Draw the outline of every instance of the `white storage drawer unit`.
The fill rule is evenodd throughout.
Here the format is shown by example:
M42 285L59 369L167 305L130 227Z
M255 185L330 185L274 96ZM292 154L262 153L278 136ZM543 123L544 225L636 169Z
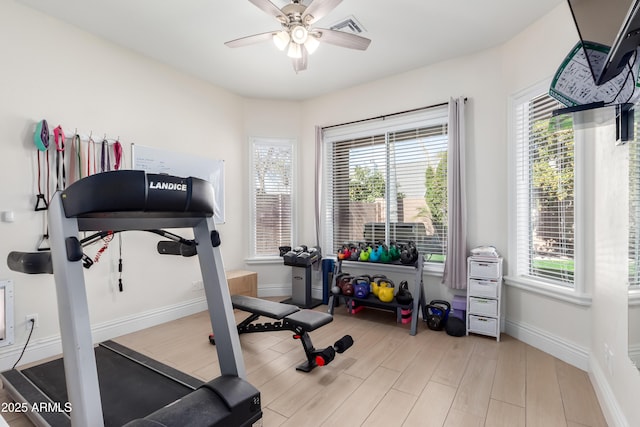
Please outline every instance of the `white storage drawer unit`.
M500 334L502 271L502 257L490 257L470 256L467 261L468 272L467 293L467 334L474 333L495 337L499 342Z
M501 264L496 262L474 261L472 260L469 264L469 277L477 278L498 279L501 275Z
M495 299L489 299L473 297L469 297L469 311L473 313L486 315L489 316L498 316L498 301Z
M479 279L469 279L469 283L468 290L471 295L482 297L491 298L497 298L498 294L498 284L497 280Z
M496 318L485 317L473 315L469 315L469 325L471 332L475 332L487 335L496 336L498 333L498 323Z

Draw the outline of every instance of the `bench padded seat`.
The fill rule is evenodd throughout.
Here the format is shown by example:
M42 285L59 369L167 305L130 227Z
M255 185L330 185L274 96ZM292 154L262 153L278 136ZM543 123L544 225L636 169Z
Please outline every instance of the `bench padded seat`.
M286 317L285 321L297 326L301 327L306 331L312 331L333 321L333 316L327 313L304 309L296 312Z
M300 310L297 306L270 301L243 295L232 295L231 298L234 308L241 310L275 319L280 320L287 316Z

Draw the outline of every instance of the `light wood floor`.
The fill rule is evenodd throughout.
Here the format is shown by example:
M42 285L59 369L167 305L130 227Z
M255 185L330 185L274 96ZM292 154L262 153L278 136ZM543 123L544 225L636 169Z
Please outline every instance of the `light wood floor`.
M347 314L345 306L336 308L333 322L311 333L314 346L319 349L331 345L340 337L349 333L354 339L355 345L328 365L304 374L294 368L305 359L302 345L286 331L245 334L240 336L249 381L261 391L264 427L293 426L421 426L505 426L552 427L607 426L589 379L586 373L503 333L499 343L491 337L475 336L457 338L427 329L420 321L417 336L409 336L409 325L396 324L394 313L367 308L354 315ZM201 379L208 380L219 374L215 347L208 344L209 322L204 312L118 338L116 341ZM11 426L31 426L25 417L4 413L4 417ZM245 318L245 313L235 312L238 320Z

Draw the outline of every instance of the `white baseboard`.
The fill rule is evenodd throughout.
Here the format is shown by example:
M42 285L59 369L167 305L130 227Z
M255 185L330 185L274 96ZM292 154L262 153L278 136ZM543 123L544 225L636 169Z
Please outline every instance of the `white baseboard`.
M569 364L585 371L589 371L589 349L567 342L562 338L549 334L548 332L524 323L507 320L505 322L505 332L515 338L547 353Z
M291 296L291 285L267 285L261 284L258 288L258 297L274 297Z
M629 344L629 356L632 362L636 367L636 368L640 367L640 345L638 344Z
M590 359L588 373L592 383L599 402L608 425L614 427L628 427L629 425L624 414L619 406L607 379L607 377L599 365L594 359Z
M607 379L600 367L590 356L589 350L580 346L566 342L562 339L547 332L527 324L506 320L505 325L505 332L517 339L587 372L590 378L608 425L619 427L625 427L629 426L623 413L620 408Z
M258 288L258 297L272 297L291 296L292 290L290 285L280 285L282 284L269 285L261 284ZM322 288L312 288L312 298L318 299L322 299Z
M127 316L110 321L92 325L93 342L99 342L164 323L206 310L206 300L203 296L198 298L177 304ZM59 355L62 351L60 335L42 338L34 342L29 343L21 360L20 365ZM10 369L20 356L24 343L16 343L9 348L5 348L0 354L0 371Z

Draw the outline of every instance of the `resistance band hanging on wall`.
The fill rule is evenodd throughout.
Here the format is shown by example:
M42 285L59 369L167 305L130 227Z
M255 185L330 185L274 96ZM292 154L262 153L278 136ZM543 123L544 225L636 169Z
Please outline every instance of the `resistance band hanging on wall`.
M59 124L54 130L54 138L56 146L56 190L64 190L66 187L66 180L65 157L65 135L63 130Z
M105 134L101 142L101 149L98 153L96 141L92 138L92 131L88 137L82 137L76 130L71 138L69 149L71 153L67 158L66 153L66 136L61 126L57 126L50 135L48 123L44 119L36 123L33 140L37 150L37 189L35 211L44 211L48 209L51 196L52 184L56 191L61 191L65 189L67 184L67 160L69 164L69 181L73 182L95 173L121 169L123 165L123 148L118 137L111 145ZM114 236L112 231L103 237L103 245L92 259L85 256L88 262L84 264L87 269L92 264L98 262L101 256L107 249ZM122 236L118 234L119 257L118 268L118 291L123 292L122 273L123 269L122 252ZM37 251L47 251L51 249L45 244L48 240L48 231L47 218L45 214L43 226L44 230L37 247ZM49 151L50 140L52 136L55 142L55 186L51 181L51 161ZM109 145L114 146L112 154Z
M49 146L49 134L48 125L46 120L42 120L36 125L36 129L34 133L34 142L37 149L37 160L38 164L37 168L38 172L38 193L36 196L36 200L35 211L48 210L49 192L49 160L47 151ZM44 185L48 196L46 196L42 189ZM43 172L43 171L46 164L46 179ZM43 153L43 160L41 160L41 153Z

